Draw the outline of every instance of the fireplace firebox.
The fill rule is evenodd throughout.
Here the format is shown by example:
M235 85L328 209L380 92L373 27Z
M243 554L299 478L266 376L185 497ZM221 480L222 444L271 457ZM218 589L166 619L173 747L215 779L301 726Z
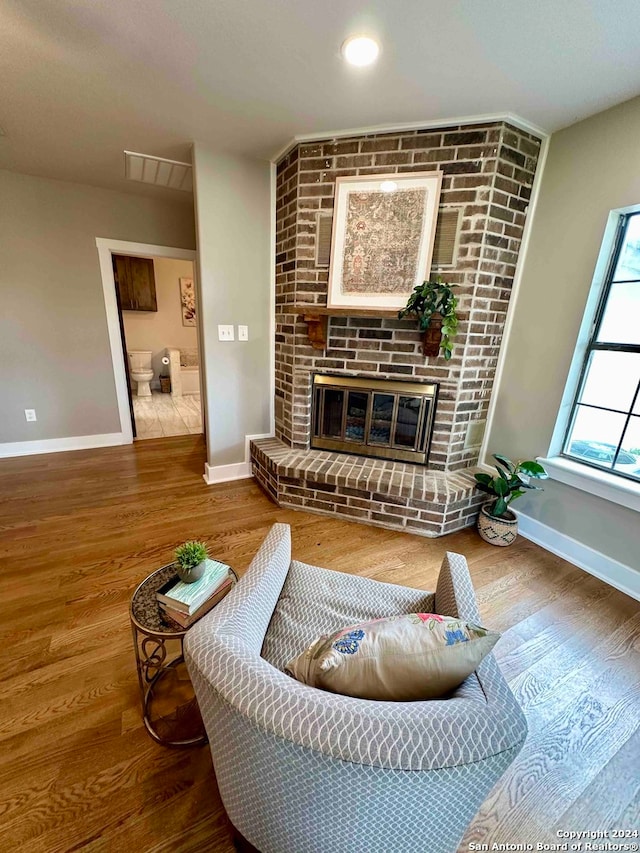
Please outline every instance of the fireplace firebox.
M312 429L311 447L379 458L423 464L427 463L438 389L437 383L428 384L391 380L378 380L315 374L313 380Z

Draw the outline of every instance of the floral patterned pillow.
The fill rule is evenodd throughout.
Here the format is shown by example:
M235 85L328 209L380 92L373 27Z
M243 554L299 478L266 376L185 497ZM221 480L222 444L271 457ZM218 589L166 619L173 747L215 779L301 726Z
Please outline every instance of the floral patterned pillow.
M392 616L345 628L331 635L322 636L311 644L304 652L287 665L286 670L294 677L305 684L337 693L365 699L400 701L416 701L446 696L471 674L500 638L499 634L458 618L433 614L418 613Z

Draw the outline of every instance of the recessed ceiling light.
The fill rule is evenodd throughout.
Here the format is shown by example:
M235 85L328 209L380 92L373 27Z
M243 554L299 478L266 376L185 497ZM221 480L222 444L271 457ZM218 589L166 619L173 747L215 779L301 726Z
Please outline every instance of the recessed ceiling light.
M366 66L372 64L377 59L380 48L376 41L369 37L365 36L351 36L342 44L342 53L347 62L356 66Z
M394 192L399 187L395 181L387 180L380 183L380 190L384 192Z

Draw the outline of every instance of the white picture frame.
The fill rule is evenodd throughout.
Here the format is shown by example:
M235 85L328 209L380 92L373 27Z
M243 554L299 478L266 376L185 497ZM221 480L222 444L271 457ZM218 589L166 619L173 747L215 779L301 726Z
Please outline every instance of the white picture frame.
M403 308L414 287L429 278L443 174L441 169L427 172L338 177L336 183L327 304L328 308L378 308L390 310Z

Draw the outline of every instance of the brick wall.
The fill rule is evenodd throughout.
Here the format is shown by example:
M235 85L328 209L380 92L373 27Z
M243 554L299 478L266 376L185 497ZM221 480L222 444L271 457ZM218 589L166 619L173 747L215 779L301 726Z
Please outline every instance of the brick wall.
M311 375L315 371L375 378L404 378L439 382L440 388L429 467L448 472L475 464L479 446L464 447L470 421L485 421L539 149L538 139L504 123L488 124L395 134L382 134L298 145L279 163L277 173L276 300L276 435L289 446L303 449L309 447L311 403ZM440 206L463 208L457 266L433 271L458 287L460 324L452 359L424 358L420 351L420 338L415 321L382 318L330 317L326 353L310 347L306 325L293 310L294 305L326 305L328 268L316 266L316 222L318 213L333 213L335 177L434 170L440 168L444 173Z

